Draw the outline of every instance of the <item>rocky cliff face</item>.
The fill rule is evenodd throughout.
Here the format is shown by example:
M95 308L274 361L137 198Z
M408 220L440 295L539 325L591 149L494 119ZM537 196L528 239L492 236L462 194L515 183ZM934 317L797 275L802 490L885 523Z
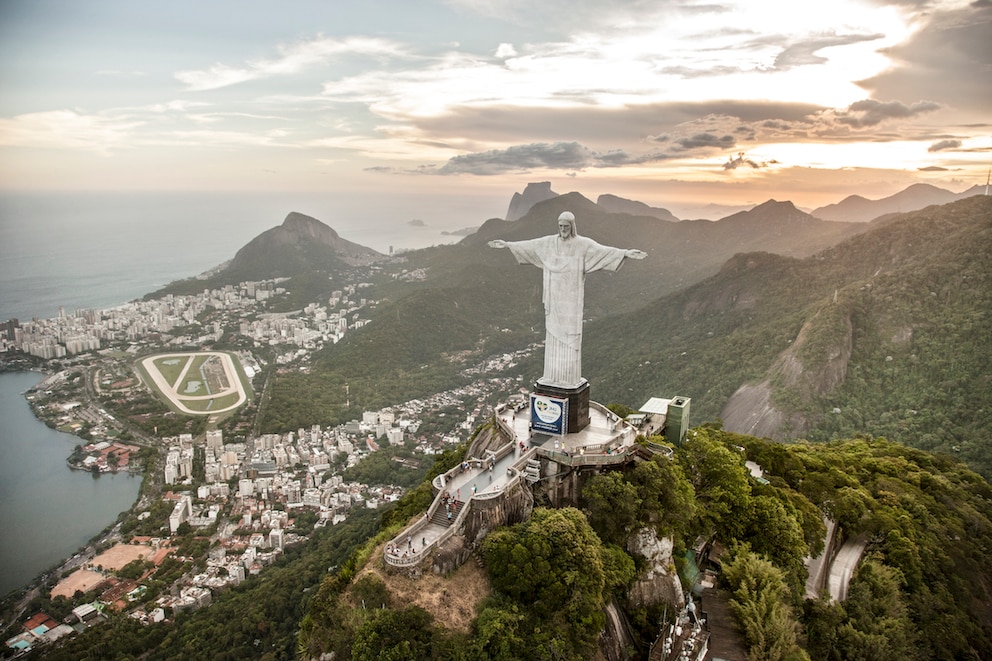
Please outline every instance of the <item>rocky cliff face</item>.
M509 439L497 432L495 426L486 426L481 429L472 441L466 452L465 456L469 458L473 457L478 458L485 457L487 451L496 451L505 446Z
M634 638L629 625L615 599L610 599L606 605L605 612L605 625L598 642L600 654L608 661L628 661L630 657L630 650L634 648Z
M516 192L511 199L506 216L507 221L517 220L521 218L536 204L558 196L558 194L551 190L551 182L541 182L537 183L529 183L522 194Z
M845 381L853 345L853 325L850 313L842 302L835 301L825 305L808 321L803 325L795 340L778 358L768 371L766 378L757 383L742 384L724 406L721 416L728 431L781 440L802 435L809 431L812 422L798 412L784 412L772 402L775 389L789 391L802 399L829 394Z
M474 500L461 531L472 547L480 545L488 534L502 526L509 526L529 520L534 507L534 499L528 486L518 482L508 488L500 498L488 500Z
M629 553L643 557L646 561L647 567L630 588L628 600L632 608L642 608L661 603L669 603L680 609L685 603L681 583L676 573L672 557L673 541L668 538L659 538L654 528L644 528L632 534L627 544Z

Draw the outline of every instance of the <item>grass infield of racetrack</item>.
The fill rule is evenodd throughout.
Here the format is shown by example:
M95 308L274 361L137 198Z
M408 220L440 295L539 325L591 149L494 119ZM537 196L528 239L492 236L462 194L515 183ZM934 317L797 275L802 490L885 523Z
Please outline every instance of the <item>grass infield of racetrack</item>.
M155 395L173 411L185 415L213 415L236 402L238 398L237 391L222 395L212 399L192 400L183 397L181 391L183 384L176 383L186 364L191 360L196 361L187 372L184 382L201 380L199 368L210 356L203 353L191 353L178 356L174 354L160 356L153 359L152 363L174 390L180 391L177 399L194 414L179 409L171 398L160 390L143 363L146 357L136 361L135 365L144 382ZM225 353L231 357L235 372L235 377L245 392L248 402L253 398L253 390L242 365L236 354L225 352L209 352L213 353ZM206 389L201 389L190 396L199 396L207 394ZM226 411L218 414L224 417L234 411Z
M154 362L155 366L170 386L176 387L176 383L184 367L189 361L189 357L184 358L173 356L157 358Z

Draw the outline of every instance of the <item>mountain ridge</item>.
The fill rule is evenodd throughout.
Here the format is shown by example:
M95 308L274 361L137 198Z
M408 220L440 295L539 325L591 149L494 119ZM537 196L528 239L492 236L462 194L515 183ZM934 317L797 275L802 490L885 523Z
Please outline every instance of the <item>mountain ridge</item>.
M504 350L515 351L541 340L543 324L540 269L516 264L505 252L487 247L487 241L497 238L513 241L548 235L557 229L557 216L566 209L576 214L578 233L608 245L645 250L649 258L627 265L614 273L595 273L586 280L585 319L594 320L636 311L648 303L715 274L736 253L759 249L803 258L854 233L865 231L869 225L823 221L797 210L791 203L774 201L721 221L660 222L652 217L611 214L575 191L537 203L517 222L490 218L476 233L453 245L408 252L390 268L423 272L428 276L414 284L392 280L382 286L372 324L316 355L313 374L293 377L296 389L308 390L329 375L350 385L351 405L374 408L430 394L429 389L441 383L446 388L458 386L462 369L473 361L483 361L488 353ZM314 423L332 424L335 420L286 417L285 412L297 409L280 388L271 405L282 413L277 419L263 412L263 427L272 432ZM342 410L328 404L321 409L327 414Z
M992 248L992 200L980 196L908 213L801 260L763 253L740 254L728 261L717 275L649 304L635 313L591 323L584 337L590 352L586 375L606 401L626 396L645 397L673 391L693 398L694 416L720 421L729 430L781 439L800 437L823 441L845 434L875 434L927 449L956 454L985 475L992 475L992 440L989 436L988 390L980 385L992 381L985 356L992 350L992 275L988 266Z
M596 199L596 204L612 213L626 213L632 215L636 215L651 216L665 221L676 222L680 220L666 208L652 207L642 202L627 199L611 194L602 194Z
M276 251L289 258L289 263L282 268L281 275L295 275L293 271L316 265L307 258L306 250L317 245L344 263L351 266L365 265L381 259L385 256L372 249L342 238L330 226L310 216L297 212L290 212L282 224L261 233L238 251L228 268L232 271L239 272L250 270L260 259L268 263L273 260L267 253Z
M551 189L551 182L546 181L544 182L528 183L525 189L522 193L514 193L509 204L505 219L509 221L517 220L526 215L535 204L551 199L559 195Z
M859 195L851 195L838 202L814 209L811 214L821 219L854 222L868 222L888 213L898 213L915 211L931 205L941 205L976 195L981 194L981 188L974 186L958 194L926 183L916 183L892 195L883 198L872 200Z

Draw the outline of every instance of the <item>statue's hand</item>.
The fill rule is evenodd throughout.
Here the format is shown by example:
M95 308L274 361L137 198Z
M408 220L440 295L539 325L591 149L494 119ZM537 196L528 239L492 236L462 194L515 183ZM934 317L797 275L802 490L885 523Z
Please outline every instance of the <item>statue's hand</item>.
M493 248L505 248L507 244L506 245L506 241L499 239L488 242L488 245Z
M647 253L643 251L635 249L628 249L625 256L629 258L636 259L643 259L647 257Z

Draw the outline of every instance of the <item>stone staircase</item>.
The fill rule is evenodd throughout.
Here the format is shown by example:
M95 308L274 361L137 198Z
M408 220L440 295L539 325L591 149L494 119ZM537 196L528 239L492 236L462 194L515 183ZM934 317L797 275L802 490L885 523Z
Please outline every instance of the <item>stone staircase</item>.
M435 510L430 522L443 527L449 527L453 522L464 505L464 502L453 499L450 502L451 521L448 518L446 508L442 505Z

